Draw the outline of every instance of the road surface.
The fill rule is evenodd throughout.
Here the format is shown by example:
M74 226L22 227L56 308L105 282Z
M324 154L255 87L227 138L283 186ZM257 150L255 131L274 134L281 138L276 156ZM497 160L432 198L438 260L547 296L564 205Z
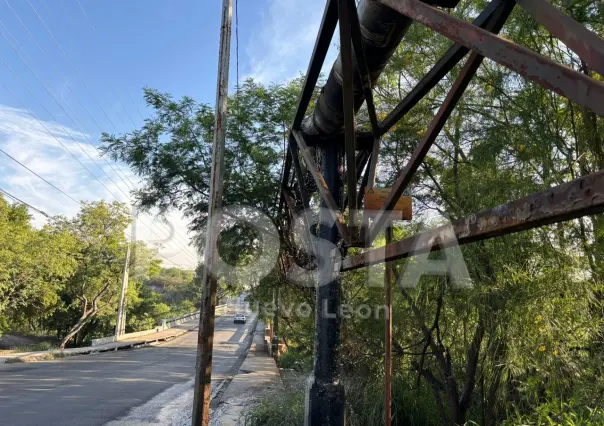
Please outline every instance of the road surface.
M197 330L193 330L171 341L155 346L132 350L71 357L60 360L27 364L8 364L0 366L0 424L20 426L39 425L101 425L128 415L132 410L156 397L191 380L195 369ZM249 317L247 324L234 324L231 314L216 318L213 363L213 385L217 384L237 370L250 341L248 337L254 319Z

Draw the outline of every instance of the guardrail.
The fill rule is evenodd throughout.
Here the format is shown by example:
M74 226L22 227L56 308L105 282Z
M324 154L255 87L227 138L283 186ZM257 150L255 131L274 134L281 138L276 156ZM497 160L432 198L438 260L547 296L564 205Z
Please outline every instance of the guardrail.
M161 325L149 330L145 330L137 332L127 333L117 336L116 335L91 340L91 346L96 346L115 342L123 340L146 335L163 331L177 325L190 321L190 320L199 318L200 312L198 311L192 313L186 314L180 317L168 319L161 319ZM216 308L216 316L223 315L226 313L228 309L227 305L218 305Z

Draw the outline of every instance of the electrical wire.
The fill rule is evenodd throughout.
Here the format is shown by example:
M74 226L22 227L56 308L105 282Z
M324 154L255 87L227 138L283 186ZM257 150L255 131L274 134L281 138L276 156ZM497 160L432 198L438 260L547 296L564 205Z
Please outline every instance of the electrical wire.
M117 132L117 128L89 87L78 72L74 65L69 59L67 55L54 36L50 29L42 19L35 7L28 0L28 2L38 18L56 45L70 65L87 90L90 95L108 119L116 132ZM39 44L7 0L5 2L11 10L21 25L32 39L36 45L42 52L46 58L56 70L57 73L74 96L93 120L101 132L102 129L96 120L75 94L66 80L60 73L57 66L54 63ZM187 237L183 237L178 231L174 232L182 239L187 247L189 243ZM141 223L151 231L155 235L162 240L162 238L147 225L141 221ZM175 239L174 242L180 248L188 252L188 248L184 247ZM116 173L128 188L128 185L120 175L116 172ZM125 179L129 181L133 188L137 187L124 175ZM164 228L164 229L169 234L172 232ZM119 187L118 188L123 193Z
M24 205L25 205L36 212L41 214L47 218L51 218L50 217L47 213L42 210L37 208L26 202L18 198L7 191L1 188L0 187L0 192L3 193L15 201Z
M65 150L68 153L94 177L96 178L84 164L74 155L67 148L48 128L21 100L6 84L1 78L0 83L15 99L29 115L33 118L45 129L47 133L57 141ZM68 197L69 198L76 203L81 204L81 202L76 200L68 194L38 174L3 150L1 148L0 151L8 157L51 186ZM12 70L0 55L0 61L3 62L12 72ZM150 229L149 230L155 234L159 238L163 238ZM119 199L113 194L111 195L119 201ZM106 188L107 188L100 180L99 182ZM185 253L190 255L189 251ZM45 110L46 108L41 104Z
M114 94L118 103L126 113L134 127L136 127L136 123L121 100L117 92L111 83L112 82L107 81L108 85ZM82 5L78 0L78 3L82 11L90 25L98 40L101 41L96 29ZM68 21L75 31L84 42L87 47L88 45L83 36L76 25L69 18ZM129 93L125 90L138 111L141 118L144 122L144 119L137 106ZM175 229L175 234L187 241L189 237L185 237L176 230ZM51 15L52 13L46 2L41 0ZM68 14L68 12L62 0L60 2L64 11ZM102 43L100 43L103 48L110 58L109 52ZM115 131L117 132L117 128L113 125ZM45 26L49 32L51 30ZM74 70L75 72L75 67L71 64ZM55 43L59 43L56 40L55 38Z
M82 202L77 200L73 197L35 172L27 166L0 148L0 152L2 153L31 173L56 190L80 206L85 204ZM48 218L51 217L47 213L25 202L1 188L0 187L0 192L4 193L8 196L17 201L29 207L43 215ZM157 252L157 256L175 265L183 267L183 265L177 263L169 259L158 253ZM132 239L131 235L126 232L124 233L128 238Z
M91 139L87 136L86 132L77 124L71 116L60 103L57 99L55 95L47 88L38 76L32 69L27 62L13 46L10 42L6 37L2 31L0 31L0 35L4 38L11 48L19 57L24 63L28 69L34 76L52 98L59 107L84 136L88 140L90 144L94 146L94 144ZM78 146L82 151L111 181L120 191L128 199L130 198L111 177L99 165L88 153L81 145L71 134L65 127L60 124L52 114L47 110L46 110L51 116L59 125L63 130ZM1 57L0 59L9 69L21 82L31 94L35 97L29 88L25 84L7 64ZM93 177L103 185L108 192L112 195L119 201L119 198L114 195L107 187L86 168ZM10 32L8 33L18 46L24 51ZM52 86L52 84L47 81L46 84L52 89L56 92L56 91ZM154 233L159 239L163 238L149 228L150 231ZM184 248L180 245L178 246L189 254L186 248ZM29 56L24 52L32 63L35 68L35 65ZM0 20L0 25L6 30L5 26ZM72 110L66 105L70 112L75 116ZM99 152L99 156L101 156L98 147L95 148ZM111 164L105 160L106 163L111 167ZM118 173L116 172L116 176L120 177ZM39 100L37 100L40 104L44 107ZM141 221L145 226L147 225ZM112 168L115 172L115 169ZM175 243L177 242L175 239Z
M88 86L77 70L75 66L71 61L48 26L46 24L37 10L33 5L30 0L27 0L30 6L54 42L78 77L82 82L105 116L111 124L116 132L118 131L116 126L98 100L93 94L91 89ZM132 122L132 123L136 128L136 124L132 118L132 117L124 105L120 100L115 89L113 87L110 82L107 82L110 87L113 91L119 104L120 104ZM182 238L185 238L177 231L174 233ZM50 10L44 1L42 0L42 2L50 12ZM70 21L75 30L79 33L74 24Z
M28 0L28 2L47 31L65 58L73 68L77 75L88 90L91 96L97 103L105 115L114 127L115 129L115 125L111 120L104 109L75 68L73 64L69 59L63 49L61 48L56 39L33 5ZM46 130L51 136L57 140L61 145L77 162L106 189L115 199L119 200L119 198L101 181L76 157L55 137L43 123L38 120L38 121ZM32 73L57 104L76 126L77 128L78 126L57 100L55 96L44 85L34 71L29 66L26 61L16 50L7 38L2 34L9 45L18 55ZM56 68L56 66L41 47L27 28L18 15L7 0L5 0L6 3L25 30L52 65ZM65 128L53 117L53 118L74 141L80 148L111 181L116 184L113 180L82 147ZM75 94L69 85L59 71L56 71L69 89L79 101L98 127L100 127L94 118ZM27 86L8 65L4 60L2 60L9 70L17 77L35 99L35 96ZM113 166L112 166L105 160L109 166L113 169L116 174L124 183L128 188L128 185ZM27 55L12 34L10 34L4 25L2 25L16 43L21 49ZM155 235L160 239L163 238L141 221L141 223L145 226ZM80 127L80 130L86 137L92 145L94 145L87 136L85 132ZM14 93L4 84L2 85L15 97ZM183 249L185 253L192 256L187 249L179 245ZM52 116L40 101L36 99L45 110ZM128 198L128 195L124 193L118 185L116 185L121 192ZM32 117L36 118L28 108L28 111ZM35 67L35 65L28 55L29 59ZM18 100L24 108L26 106ZM72 113L74 112L67 106ZM172 241L176 243L177 239Z
M85 17L87 21L91 27L99 43L107 55L110 59L110 63L115 63L110 55L110 51L106 48L97 32L95 27L85 10L80 0L76 0ZM125 91L138 112L140 117L144 121L143 115L129 92L126 88ZM114 74L119 76L114 67ZM62 0L61 0L61 4L63 4Z

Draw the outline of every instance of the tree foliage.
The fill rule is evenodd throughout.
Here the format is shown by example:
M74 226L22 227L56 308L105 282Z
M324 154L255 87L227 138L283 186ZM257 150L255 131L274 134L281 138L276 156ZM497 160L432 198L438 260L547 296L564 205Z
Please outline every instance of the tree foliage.
M397 290L394 299L394 349L395 417L397 424L462 424L471 421L481 424L603 423L604 377L604 217L596 215L462 247L474 288L454 291L445 278L423 277L417 290ZM410 187L416 220L397 226L396 239L414 234L423 226L435 226L444 218L457 219L604 168L602 118L492 62L485 60L417 173ZM275 211L286 138L301 81L266 87L249 80L229 100L224 204L247 204L259 208L281 226L282 255L278 266L251 289L250 301L272 304L275 287L279 289L279 333L290 350L283 363L308 369L313 339L314 313L304 317L284 308L306 303L314 310L314 290L290 284L284 272L294 260L283 219ZM124 135L103 135L105 149L113 158L129 163L146 183L136 196L143 206L185 210L195 232L203 234L207 209L213 117L212 108L187 98L177 101L159 91L145 89L145 97L156 113L143 128ZM358 389L379 389L383 373L383 318L362 320L354 318L343 320L340 356L345 382L349 384L349 417L354 424L381 424L381 400L367 397ZM412 25L375 88L378 115L384 119L450 46L451 42L420 25ZM461 63L381 140L378 185L391 186L418 144L461 69ZM581 72L603 79L520 9L516 7L501 35ZM253 261L257 240L251 232L226 224L220 253L235 263ZM344 303L377 305L383 302L383 290L365 287L365 270L345 273L341 279ZM602 8L586 0L553 3L600 35L604 35ZM465 0L452 13L469 21L485 6L485 1ZM369 126L365 110L361 110L359 124ZM396 269L402 271L406 263L396 262Z
M163 269L159 260L155 258L158 250L147 247L142 241L129 242L125 231L131 219L127 208L119 203L96 202L84 203L79 213L74 218L52 217L42 229L35 227L25 205L10 204L0 196L0 333L9 331L21 334L45 335L54 332L62 345L87 343L90 339L110 335L114 332L118 299L122 281L127 245L131 245L129 288L127 296L127 332L153 328L161 319L174 317L195 311L199 296L195 289L192 272L173 268ZM163 274L172 277L171 288L168 294L154 290L150 282Z

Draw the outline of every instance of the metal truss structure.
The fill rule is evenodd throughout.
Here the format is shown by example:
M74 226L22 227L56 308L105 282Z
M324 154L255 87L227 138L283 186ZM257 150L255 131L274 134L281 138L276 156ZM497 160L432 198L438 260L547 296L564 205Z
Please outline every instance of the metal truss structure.
M320 236L338 243L341 247L365 247L365 252L345 258L341 266L342 272L410 256L412 244L416 237L392 242L381 248L370 248L377 235L386 227L390 212L404 192L484 59L488 58L540 85L600 115L604 116L604 84L597 80L497 35L517 4L600 75L604 75L604 41L545 0L492 0L472 23L455 18L440 8L454 8L459 0L360 0L358 10L354 0L327 0L326 6L290 133L288 150L284 168L279 208L289 218L310 207L312 191L318 191L323 206L328 208L335 220L335 228L321 231ZM469 216L453 223L456 241L437 241L438 229L424 232L430 235L421 251L431 251L453 243L466 244L572 219L604 212L604 170ZM369 227L369 219L361 215L365 190L374 184L380 147L380 139L459 63L465 59L465 63L420 142L399 175L385 202ZM417 22L452 40L452 45L398 105L380 122L376 116L372 87L412 22ZM343 390L338 378L337 353L339 319L316 319L315 368L307 410L307 425L343 425ZM338 22L341 51L312 113L307 116L307 111ZM339 305L339 283L336 278L332 283L317 289L317 309L326 303L332 308ZM365 102L371 125L371 132L358 130L355 126L355 115ZM321 164L317 164L314 149L321 154ZM304 183L309 173L312 177L311 186Z

